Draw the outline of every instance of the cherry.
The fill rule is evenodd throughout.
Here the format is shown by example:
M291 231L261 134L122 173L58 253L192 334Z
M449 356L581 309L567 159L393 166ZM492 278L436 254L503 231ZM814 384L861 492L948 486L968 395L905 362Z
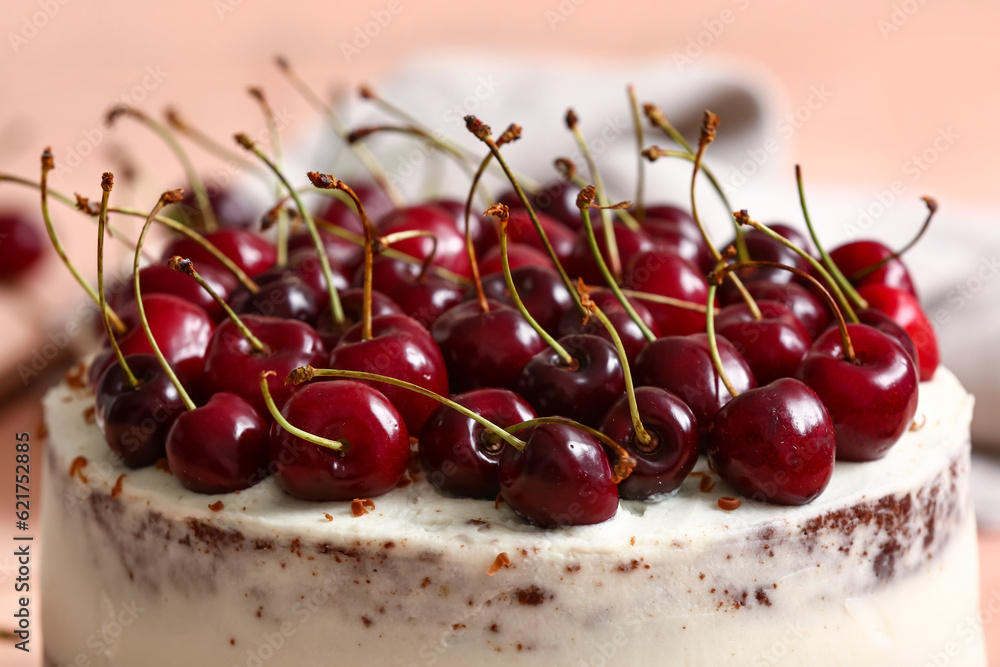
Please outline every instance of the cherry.
M631 474L618 485L621 498L631 500L644 500L658 494L670 493L678 488L697 462L699 450L699 433L696 418L688 405L671 392L655 387L637 387L634 392L638 412L646 431L653 439L647 445L639 440L631 417L628 396L622 396L605 414L599 430L624 448L637 462ZM606 447L606 453L613 464L618 460L617 453Z
M291 433L278 421L271 423L269 453L276 483L287 493L299 499L314 501L347 501L357 498L377 496L395 488L407 468L410 447L406 425L391 402L377 390L361 382L348 380L309 384L296 390L283 404L280 413L284 420L301 430L332 442L325 447ZM284 385L284 375L273 382L261 379L262 391Z
M464 277L470 276L470 268L463 235L457 228L454 216L444 209L431 205L417 205L394 211L377 223L382 235L387 236L412 231L426 232L434 237L416 237L392 243L393 248L423 261L434 255L430 260L432 265L439 266Z
M209 202L216 221L219 227L228 229L253 230L259 227L261 213L251 202L250 198L236 193L230 188L208 188L207 193ZM169 216L189 227L196 229L206 229L206 220L197 201L197 196L193 188L186 188L182 199L165 211Z
M499 478L502 499L518 514L534 524L544 527L596 524L608 520L616 514L618 506L618 490L613 478L612 469L600 443L588 433L564 424L542 423L521 431L527 443L522 452L513 447L505 447L500 458Z
M363 314L364 292L363 288L350 288L340 292L341 305L345 316L346 325L349 329L353 324L361 321ZM346 329L339 329L335 327L330 314L329 308L325 308L320 314L315 328L327 344L327 348L332 350ZM377 291L372 291L370 301L373 318L383 315L404 315L402 309L389 297Z
M179 413L167 435L165 451L171 471L185 487L198 493L210 494L227 493L248 488L267 475L269 441L267 423L248 401L234 394L221 392L213 394L206 405Z
M719 410L708 431L708 459L722 478L739 493L752 499L787 505L800 505L810 502L824 490L832 477L835 451L834 426L823 403L814 391L802 382L792 378L781 378L765 386L743 391Z
M521 208L509 209L508 233L510 242L528 245L542 252L546 252L545 246L534 225L528 212ZM559 221L544 214L535 213L559 260L565 260L572 252L577 237L572 230Z
M600 337L588 335L574 335L561 338L558 342L573 359L568 365L557 351L551 348L544 349L529 360L523 367L513 389L528 401L540 416L560 415L590 426L596 426L610 406L625 390L622 366L613 344Z
M363 250L358 244L338 236L326 229L319 227L318 232L332 268L339 274L349 275L353 273L363 260ZM316 264L315 269L322 276L314 244L310 231L306 230L291 235L288 240L289 260L291 265L293 256L311 257ZM358 228L344 228L359 236L364 232L358 220Z
M545 343L517 310L496 301L489 301L489 312L483 313L477 301L466 301L446 310L432 325L430 331L444 358L452 391L461 392L483 387L513 388L521 370L533 356L545 349Z
M490 248L497 244L497 237L491 225L478 213L472 211L469 217L469 229L476 255L480 256ZM465 228L465 207L464 203L455 199L440 198L428 201L428 205L434 206L447 212L451 218L456 230L464 236Z
M346 202L337 197L324 197L321 205L317 207L316 217L326 221L334 225L359 234L363 233L362 222L354 205ZM362 182L352 187L371 218L377 220L387 215L395 209L393 202L386 194L384 190L372 184Z
M694 240L704 240L699 227L691 213L682 207L671 204L663 203L645 206L645 218L641 225L650 235L655 237L655 228L663 223L673 223L678 230L688 235Z
M9 281L18 278L27 272L40 259L43 249L43 238L36 225L21 212L13 210L0 210L0 281Z
M648 345L636 357L634 367L634 378L637 386L651 386L663 388L677 395L692 409L703 438L715 414L732 398L712 361L707 334L700 333L686 336L673 336L661 338ZM743 392L758 385L749 366L733 345L723 337L719 336L716 341L726 374L737 391Z
M812 340L817 337L832 323L832 316L829 310L818 296L797 282L777 283L764 280L753 280L746 283L747 291L757 302L767 300L777 302L788 308L804 327ZM725 304L744 302L739 294L734 291L726 297L719 298Z
M597 264L597 260L592 252L586 231L582 230L577 236L570 253L565 259L564 263L570 275L582 277L588 284L602 284L605 279ZM643 231L632 230L623 223L614 222L613 229L622 266L627 265L637 254L653 250L655 245L653 240ZM603 232L596 234L596 241L600 252L605 258L608 256L607 243Z
M133 385L130 377L118 360L113 360L97 381L95 389L95 416L97 424L112 451L119 456L127 467L135 469L152 465L164 455L167 436L174 421L184 410L179 394L153 354L132 354L125 357L129 368L137 383Z
M863 324L846 324L846 330L853 348L853 357L846 351L840 330L830 329L818 338L800 366L797 377L814 390L824 403L831 417L836 435L836 452L838 460L869 461L883 457L911 423L916 410L919 378L914 362L897 342L882 332Z
M248 314L239 318L263 347L256 349L253 342L247 339L235 323L229 320L219 325L211 339L205 362L205 383L212 392L226 391L245 398L261 415L267 415L267 408L259 389L259 374L263 371L274 371L277 375L268 377L268 385L277 402L284 402L292 390L283 384L284 377L294 368L308 364L318 364L326 360L326 354L319 335L307 324L298 321Z
M544 330L553 335L558 335L560 321L565 313L572 308L574 300L556 272L550 269L536 266L523 266L516 269L511 267L511 278L528 311ZM487 298L513 306L513 300L507 287L505 278L502 272L488 275L482 279L483 290ZM467 290L467 298L475 298L474 287Z
M646 346L647 340L638 326L630 317L614 293L605 289L591 291L591 299L608 316L622 341L628 360L634 361L639 352ZM606 330L598 321L590 320L585 325L577 308L570 308L564 311L559 323L558 332L563 336L578 334L596 335L610 341L610 336ZM637 299L630 299L631 305L645 324L653 333L655 337L659 337L659 330L649 310Z
M204 236L225 255L233 260L238 267L252 277L262 273L273 265L277 258L276 249L271 243L256 233L241 229L224 229L208 233ZM226 268L202 246L188 237L179 237L170 243L162 253L164 260L177 255L190 259L201 267L209 265L219 268Z
M418 454L429 481L441 491L455 496L493 500L499 493L499 463L504 442L495 438L483 425L445 405L440 405L429 416L420 433ZM503 428L536 418L535 412L523 398L506 389L486 388L471 391L451 397L454 401Z
M512 271L529 266L544 268L553 270L554 264L547 254L529 245L518 243L511 243L508 247L509 262ZM495 246L486 252L479 260L480 273L484 276L502 274L502 261L500 255L499 247Z
M852 284L859 288L871 285L884 285L905 291L917 296L916 288L905 265L892 250L882 243L872 240L859 240L842 245L830 251L830 257ZM866 270L878 264L878 269L866 272Z
M921 382L931 380L939 364L939 351L936 334L932 325L920 305L916 297L908 292L884 285L874 284L860 288L859 293L867 302L869 306L886 314L905 330L910 337L916 349Z
M286 270L274 267L256 276L255 281L261 289L257 293L251 293L242 286L236 287L228 302L237 314L251 313L284 319L297 320L311 324L316 322L319 308L314 290L299 276Z
M794 376L802 359L812 346L812 339L805 328L790 309L778 302L763 300L755 301L761 313L761 319L756 319L743 301L729 305L720 310L715 317L716 330L733 344L747 363L759 383L766 384L778 378Z
M700 270L706 273L714 268L715 260L701 235L695 230L693 234L690 227L684 226L682 223L645 218L642 223L643 230L659 250L676 254L698 266Z
M416 321L403 315L380 315L371 319L371 338L363 339L364 322L359 322L347 330L331 353L329 364L331 368L378 373L406 381L441 395L449 394L448 377L444 360L438 347L427 331ZM377 383L372 385L388 398L400 413L410 433L419 433L429 415L438 405L434 400L391 385Z
M672 253L656 249L635 254L626 270L625 285L631 289L674 298L694 304L704 304L707 293L707 285L701 271L692 263ZM647 300L637 299L651 314L661 334L665 336L690 334L703 331L705 327L705 316L703 311L659 303Z
M141 292L146 296L157 293L170 294L202 308L215 323L226 317L224 312L207 291L192 281L180 278L166 264L153 264L140 269ZM239 283L228 271L207 265L200 273L214 290L226 299ZM109 303L117 310L123 310L135 297L133 282L131 276L109 295Z
M918 355L916 347L907 332L889 316L878 310L871 308L867 308L856 311L860 323L870 326L882 332L900 344L914 362L918 362Z
M530 202L535 210L557 220L576 232L581 228L581 222L578 210L575 204L578 190L572 183L562 180L546 183L538 191L529 194ZM515 190L509 190L502 194L498 201L506 205L512 210L519 208L523 205Z
M429 271L423 273L419 266L386 257L379 257L374 260L372 281L373 289L390 296L405 313L426 327L430 327L443 313L453 306L462 302L464 293L461 286ZM360 270L354 281L355 286L361 286L364 280Z

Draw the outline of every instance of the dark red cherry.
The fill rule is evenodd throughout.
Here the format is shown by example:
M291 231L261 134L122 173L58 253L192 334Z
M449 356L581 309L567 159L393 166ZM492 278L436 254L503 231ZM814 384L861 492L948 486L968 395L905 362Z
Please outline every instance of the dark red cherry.
M677 489L694 467L699 455L699 429L693 413L686 403L669 391L654 387L637 387L634 393L642 425L652 438L650 443L644 444L636 437L627 396L622 396L608 411L598 429L626 449L636 461L636 465L629 476L618 485L620 497L629 500L644 500L659 494L669 493ZM612 465L618 462L618 453L606 447L605 451Z
M328 301L321 303L321 309L315 329L323 337L328 349L333 349L345 331L356 323L361 321L363 314L364 292L363 288L349 288L339 292L339 297L346 321L344 327L340 328L334 326ZM373 317L384 315L404 315L403 311L392 299L378 291L373 290L371 294L371 309Z
M583 431L560 424L540 424L521 431L518 436L528 441L523 452L507 445L501 455L499 475L502 499L518 514L534 524L545 527L597 524L612 518L618 510L618 493L608 459L598 441Z
M227 493L248 488L268 475L268 434L267 423L247 401L231 393L220 392L213 395L206 404L193 410L181 411L166 437L166 455L171 471L187 489L200 493L210 494Z
M518 311L499 302L489 301L490 312L483 314L477 301L467 301L453 307L440 316L431 327L431 333L444 358L452 391L461 392L483 387L513 388L522 369L532 358L547 346Z
M500 492L499 477L499 460L505 443L476 421L445 405L439 405L431 414L420 433L418 452L421 463L429 481L440 490L454 496L493 500ZM484 388L453 396L452 400L499 426L504 428L533 419L537 416L529 404L515 393L504 389Z
M642 223L642 229L652 240L658 249L676 254L698 266L702 272L707 273L713 269L716 262L704 240L695 226L693 235L690 228L681 223L647 218Z
M310 248L300 248L289 253L287 270L303 280L311 289L317 302L321 307L324 303L328 304L328 289L326 279L319 260L314 249ZM355 270L353 266L349 268L339 264L331 257L330 262L331 273L335 286L338 291L346 289L351 283Z
M671 222L677 224L678 228L682 229L693 239L704 239L696 222L688 209L669 204L653 204L645 207L645 216L642 225L646 228L646 221L656 221Z
M330 355L329 368L375 373L410 382L442 396L449 394L448 376L444 360L438 347L427 330L414 320L403 315L382 315L372 318L372 339L362 340L363 323L359 322L346 331ZM419 433L430 413L440 404L436 401L409 390L385 383L371 384L389 399L403 418L410 433Z
M592 291L591 297L594 302L606 315L619 335L626 353L626 357L631 363L647 342L640 328L630 317L614 293L606 288ZM595 335L611 342L610 335L600 321L592 317L584 325L582 315L576 307L566 309L559 323L559 335L566 336L576 334ZM655 336L659 336L660 332L649 310L637 299L631 299L630 303L637 314Z
M469 259L465 245L464 234L457 229L454 217L447 210L431 205L418 205L395 210L377 222L380 233L384 235L408 231L417 231L430 232L437 240L425 237L418 237L393 243L392 247L401 252L422 260L434 253L432 264L466 277L470 275Z
M813 390L796 379L782 378L762 387L745 391L730 401L718 412L709 429L708 444L709 460L722 479L742 495L754 500L787 505L800 505L810 502L826 488L832 476L835 456L834 427L823 403Z
M832 321L832 315L828 309L814 292L795 282L787 283L776 283L765 280L754 280L745 283L748 292L754 299L776 301L789 308L806 329L810 337L814 339L820 335ZM721 302L726 305L743 301L742 297L735 290L731 290Z
M579 209L576 205L576 201L580 188L564 180L545 183L539 191L528 194L529 201L536 212L545 214L560 221L574 231L582 230L582 221ZM511 189L503 193L499 199L500 203L507 205L510 209L523 208L523 204L515 191Z
M765 384L782 377L794 377L801 361L812 345L812 339L803 325L788 308L778 302L759 299L756 303L763 318L756 320L745 302L735 303L722 308L715 316L715 330L730 341L748 364L758 382Z
M878 241L870 240L861 240L844 244L830 251L830 257L848 280L856 287L862 287L870 285L884 285L905 291L915 296L917 295L915 286L903 261L893 257L894 251ZM880 268L870 271L871 266L884 262Z
M95 390L95 416L97 424L112 451L120 457L125 466L134 469L152 465L164 455L167 436L174 421L185 409L179 395L153 354L133 354L126 356L126 362L139 383L137 387L132 387L116 358L99 377Z
M542 252L546 252L544 245L534 226L529 214L525 209L518 208L509 210L508 228L508 238L509 242L529 245ZM542 213L536 213L537 217L557 256L562 262L570 255L576 240L576 234L564 224L553 218Z
M553 349L548 347L534 356L524 365L513 389L528 401L540 416L562 416L596 428L607 409L626 391L621 362L614 346L605 339L588 335L570 335L557 340L573 358L573 363L568 366Z
M605 285L606 281L591 250L586 234L582 231L577 233L576 239L569 255L563 262L568 274L574 278L581 277L589 284ZM654 249L654 241L643 231L633 231L621 222L614 222L613 227L618 249L621 266L627 266L633 257L640 253ZM606 262L609 262L609 254L600 216L595 212L591 216L598 248Z
M508 248L508 260L511 271L524 267L533 266L555 271L555 266L547 254L543 251L539 250L532 246L519 243L509 243ZM494 246L481 257L478 263L481 276L497 274L502 274L503 270L502 259L499 246Z
M707 334L701 333L685 336L674 336L661 338L649 344L638 354L632 369L636 386L651 386L663 388L677 395L691 408L703 436L711 421L720 408L731 400L731 396L717 372L711 359ZM756 387L757 383L747 363L732 344L722 336L717 336L717 344L725 372L736 390L740 392Z
M348 204L336 197L324 197L317 209L316 217L359 234L363 234L363 224L352 203ZM350 186L361 201L370 220L377 220L393 211L395 207L389 197L383 189L373 184L361 183Z
M430 271L421 274L420 266L385 257L377 257L373 264L372 283L373 289L383 293L392 299L406 315L416 320L427 328L444 312L453 306L462 302L464 295L464 288ZM363 284L363 270L355 275L354 285L360 288Z
M873 308L868 308L855 311L860 323L873 327L892 338L901 345L914 362L918 362L918 352L912 340L904 329L886 314Z
M141 292L144 297L157 293L170 294L201 307L215 323L225 317L225 313L206 290L193 280L180 275L165 264L153 264L140 269L140 280ZM226 300L238 283L230 272L210 266L198 267L198 272L220 297ZM116 284L108 293L108 302L116 311L125 308L128 303L134 300L134 280L130 277Z
M39 227L22 212L14 210L0 210L0 281L9 281L18 278L28 271L40 259L45 245Z
M253 230L258 229L262 212L254 203L252 199L229 188L207 187L207 193L216 221L221 228L245 230ZM181 201L169 207L166 212L170 217L196 229L204 229L205 222L193 188L186 187Z
M271 426L269 452L276 482L285 492L299 499L315 501L344 501L380 495L395 488L407 468L410 450L409 438L404 422L389 400L375 389L363 383L349 380L311 383L300 388L284 403L281 413L291 424L314 435L343 443L343 449L338 451L309 442L291 434L275 421Z
M225 255L251 277L258 275L274 265L277 257L276 250L272 244L257 233L241 229L221 229L204 235L210 241ZM189 259L200 269L208 265L225 270L225 266L203 247L188 237L178 237L168 245L161 255L165 260L177 255Z
M745 235L745 242L751 259L757 261L768 261L794 267L806 272L811 268L808 262L797 253L759 230L751 229ZM771 267L755 267L740 270L738 274L744 282L757 281L766 281L776 283L791 283L795 277L793 273L785 270ZM809 246L805 237L794 228L779 223L768 226L774 231L791 241L801 248L808 250ZM719 289L719 301L733 302L737 297L732 294L737 291L732 280L725 280Z
M919 377L914 361L895 340L874 328L861 324L848 324L847 328L856 356L856 361L846 360L839 330L831 329L819 337L800 365L797 377L814 390L828 409L836 433L836 451L838 459L853 461L869 461L883 457L911 423L917 407Z
M320 226L318 232L325 250L330 260L331 267L336 273L340 273L346 276L351 275L363 261L363 250L362 246L337 236ZM303 252L305 256L311 256L316 263L316 270L320 269L316 255L315 245L311 235L306 229L290 236L288 244L289 252L289 263L293 257ZM347 229L361 237L363 234L363 228L359 219L356 227Z
M512 281L528 312L546 332L558 336L558 327L564 313L573 306L573 299L558 274L553 270L536 266L524 266L511 271ZM514 306L503 273L483 276L481 283L487 298ZM469 288L466 293L468 299L476 299L475 288Z
M917 300L911 293L884 285L873 284L860 288L858 293L868 302L869 306L886 314L905 330L910 337L917 351L920 380L927 381L931 380L939 364L940 357L937 339L933 326Z
M634 256L625 273L625 286L631 289L683 300L695 304L706 305L708 286L700 269L690 262L674 254L657 249L641 252ZM665 336L689 334L704 331L706 324L706 317L704 312L639 299L652 315L661 334Z
M473 247L477 256L482 255L486 250L498 244L498 236L493 226L474 208L470 211L469 224ZM426 203L445 210L451 218L455 228L464 238L465 232L465 202L453 199L441 198L432 200Z
M257 276L256 281L260 288L259 292L252 294L242 285L235 289L229 301L230 305L237 314L253 314L284 319L297 320L311 324L316 322L319 308L314 292L304 281L292 272L274 267Z
M259 376L262 371L275 371L268 379L268 386L276 404L281 405L293 390L283 381L291 371L300 366L309 365L320 367L326 362L327 354L317 333L306 323L248 314L239 318L265 346L264 352L255 352L251 344L240 332L231 319L219 325L211 339L205 363L205 383L212 392L226 391L244 398L265 418L270 415L261 393Z

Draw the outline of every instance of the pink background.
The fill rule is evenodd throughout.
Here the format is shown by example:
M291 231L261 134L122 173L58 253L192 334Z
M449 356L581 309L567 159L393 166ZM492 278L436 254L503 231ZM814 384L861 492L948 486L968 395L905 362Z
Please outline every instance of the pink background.
M234 130L260 127L259 112L244 93L247 84L261 85L303 125L313 121L310 109L290 91L270 62L275 53L285 53L304 77L327 91L348 88L388 70L413 51L449 44L479 48L486 59L534 54L538 68L567 61L621 64L624 78L630 63L688 53L699 59L753 59L776 73L794 106L804 102L815 85L832 92L831 100L795 133L795 154L814 180L883 189L900 176L907 160L931 145L939 129L950 128L960 138L922 175L921 188L939 198L999 205L1000 91L994 81L1000 60L1000 5L986 0L941 2L910 0L846 0L836 3L793 2L789 0L710 0L706 2L642 3L629 0L510 0L493 4L436 0L357 0L353 2L252 2L248 0L178 0L164 4L69 0L4 0L0 30L0 171L37 177L39 151L49 144L59 156L88 153L56 187L97 196L101 171L123 171L123 155L145 166L137 175L137 190L150 196L118 199L146 209L158 192L181 181L180 170L155 138L129 124L107 132L100 121L105 111L123 97L155 115L172 103L213 136L226 139ZM0 391L17 390L0 412L0 437L23 429L37 434L39 381L24 387L8 370L44 341L41 334L55 307L75 295L63 269L50 261L24 286L0 291L0 370ZM1000 590L1000 537L984 534L982 540L984 602ZM12 454L6 445L0 459L0 553L7 554ZM93 227L64 215L70 252L82 262L92 262ZM391 6L398 12L348 63L341 46L354 40L360 27ZM11 578L0 554L0 628L9 625ZM9 200L35 205L32 191L0 184L0 204ZM0 645L0 664L35 665L31 661ZM993 654L1000 656L1000 623L987 626ZM34 451L36 488L42 451Z

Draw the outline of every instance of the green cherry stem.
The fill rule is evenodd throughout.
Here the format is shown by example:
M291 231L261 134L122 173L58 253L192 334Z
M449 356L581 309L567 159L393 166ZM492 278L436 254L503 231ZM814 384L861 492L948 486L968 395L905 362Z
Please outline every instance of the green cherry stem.
M500 204L495 204L484 212L484 215L497 217L501 228L499 240L502 265L505 282L515 307L530 325L539 335L557 354L565 366L572 366L578 363L567 350L547 332L541 327L525 307L514 285L510 269L508 252L507 229L509 212L507 206Z
M607 265L598 247L590 216L589 209L594 206L593 202L595 193L593 186L587 186L581 190L577 200L577 205L580 210L585 231L590 249L606 282L629 316L637 325L645 338L650 342L654 341L656 337L635 310L630 301L626 298Z
M714 320L715 310L712 306L715 300L718 285L713 282L709 282L707 302L706 333L708 340L711 359L720 378L723 382L730 395L734 398L738 396L739 392L733 386L724 369L718 347L715 329Z
M508 433L517 433L532 427L544 424L556 424L570 427L587 433L613 450L618 454L618 460L614 467L614 477L612 481L617 484L627 478L633 470L637 462L624 447L608 436L596 429L567 418L555 416L549 416L528 420L511 426L506 429Z
M426 143L440 152L453 158L467 174L472 175L473 169L465 152L436 134L414 125L403 126L387 125L375 125L356 128L348 133L346 138L348 143L352 144L377 133L397 133L414 137Z
M746 225L758 230L792 250L808 262L826 282L846 316L851 321L855 323L859 321L851 304L837 282L820 261L790 241L767 226L751 218L745 209L734 213L734 217L742 225Z
M405 206L405 199L396 187L389 180L385 170L371 151L363 144L351 143L347 141L349 130L344 122L330 105L326 104L313 90L291 67L287 59L282 56L276 56L275 61L278 68L295 89L302 95L327 122L336 135L345 143L397 208Z
M645 301L673 306L702 313L706 313L706 308L704 304L684 300L672 297L635 290L625 289L621 289L624 296ZM599 286L594 286L588 285L589 289L601 288Z
M590 184L578 175L574 164L570 159L563 157L559 157L554 162L556 169L565 180L582 189ZM627 226L631 229L639 229L639 220L626 209L613 207L609 210L615 215Z
M264 116L268 128L272 146L273 160L279 171L284 169L280 131L275 115L262 89L258 87L249 87L248 92L259 105ZM287 266L288 254L289 220L288 213L283 206L277 210L276 266L283 268ZM280 182L276 186L276 196L281 197L283 188Z
M509 444L519 450L523 450L527 446L525 442L478 414L444 396L414 384L398 379L372 373L334 369L316 369L310 366L303 366L292 371L286 380L287 384L297 385L311 380L315 377L326 377L354 379L373 382L383 382L409 390L435 400L455 410L478 423Z
M255 352L260 353L266 352L266 347L250 330L229 305L203 278L195 269L191 260L177 256L171 257L167 262L169 268L192 278L205 290L222 309L240 332L248 341Z
M169 128L151 118L137 108L121 105L111 109L107 116L107 122L110 127L120 116L127 116L139 121L156 134L163 140L178 159L193 190L207 230L214 231L219 228L205 184L185 151Z
M644 133L642 120L634 85L630 84L626 88L633 124L633 128L636 141L638 162L637 167L636 192L635 202L636 206L636 217L641 221L645 216L644 196L645 190L645 160L642 154L644 143Z
M164 371L177 390L182 402L188 410L194 410L196 406L179 381L174 371L164 356L149 326L145 313L140 284L140 272L141 250L149 230L152 226L154 219L163 207L171 203L175 203L181 200L181 190L171 190L163 193L154 207L147 217L142 229L138 240L133 262L133 284L135 295L135 301L140 324L148 340L153 351Z
M95 290L79 272L70 260L55 230L51 217L48 204L48 174L54 167L54 160L50 148L46 148L43 152L41 158L41 177L39 186L43 219L50 241L63 263L96 305L101 306L101 299ZM121 335L127 331L127 327L116 313L108 305L107 313L116 332Z
M102 177L102 197L98 222L97 265L97 290L99 297L99 306L102 316L102 322L114 353L131 387L135 388L140 384L132 372L118 344L115 333L111 325L110 313L107 303L104 284L104 239L107 222L107 216L110 193L113 187L114 178L112 172L105 172Z
M795 168L795 174L800 203L806 225L815 246L820 255L823 264L844 293L854 305L861 309L869 307L866 300L861 297L840 270L821 244L810 218L807 207L803 183L801 166L797 164Z
M291 424L278 409L270 393L266 378L277 375L274 371L262 371L259 378L261 391L268 410L276 422L286 431L302 439L314 444L340 452L344 447L344 442L325 438L310 433Z
M934 198L927 196L920 197L925 203L928 209L928 213L923 224L914 238L913 238L904 246L887 257L865 268L858 271L850 277L849 281L856 281L885 266L888 262L899 258L908 251L922 238L929 226L938 208L938 203Z

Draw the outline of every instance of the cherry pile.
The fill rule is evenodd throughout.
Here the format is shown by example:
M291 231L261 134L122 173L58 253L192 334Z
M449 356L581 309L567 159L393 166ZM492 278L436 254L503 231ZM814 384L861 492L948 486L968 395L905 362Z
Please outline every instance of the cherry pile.
M562 179L524 189L504 158L502 147L521 138L516 124L498 135L473 116L465 122L485 150L452 149L474 172L468 198L402 203L362 143L376 128L340 134L372 173L349 185L328 174L309 172L311 186L290 182L276 162L246 135L236 135L245 156L274 176L278 197L272 209L250 216L237 190L209 193L192 172L190 193L165 192L142 226L131 280L121 289L105 289L101 264L109 216L127 213L109 206L113 178L105 174L101 207L81 199L80 209L99 218L98 289L79 279L101 309L108 340L90 368L98 423L109 445L129 467L151 466L164 457L182 485L203 494L245 489L271 474L288 494L311 501L340 501L383 494L403 483L412 458L441 494L482 499L501 498L526 520L542 526L596 523L614 516L620 498L640 501L676 491L704 452L722 479L748 498L783 504L805 504L824 491L836 461L870 461L884 456L914 418L919 381L931 380L938 362L937 343L900 254L873 240L850 243L825 253L812 230L798 173L803 211L811 240L788 224L760 225L745 212L734 212L732 242L715 245L700 220L693 193L696 178L714 178L701 159L715 135L717 119L708 111L697 146L685 141L654 106L646 105L646 117L679 145L676 150L640 147L649 161L676 156L694 162L690 207L664 203L610 203L574 113L566 118L586 160L591 188L566 159L557 162ZM490 207L478 181L489 168L506 176L510 185ZM166 226L170 237L156 261L141 247L152 225ZM45 200L52 154L45 151L40 186ZM393 128L450 147L412 126ZM132 109L112 113L154 123ZM307 207L298 194L307 191L320 203ZM58 244L47 207L43 207L53 243Z

